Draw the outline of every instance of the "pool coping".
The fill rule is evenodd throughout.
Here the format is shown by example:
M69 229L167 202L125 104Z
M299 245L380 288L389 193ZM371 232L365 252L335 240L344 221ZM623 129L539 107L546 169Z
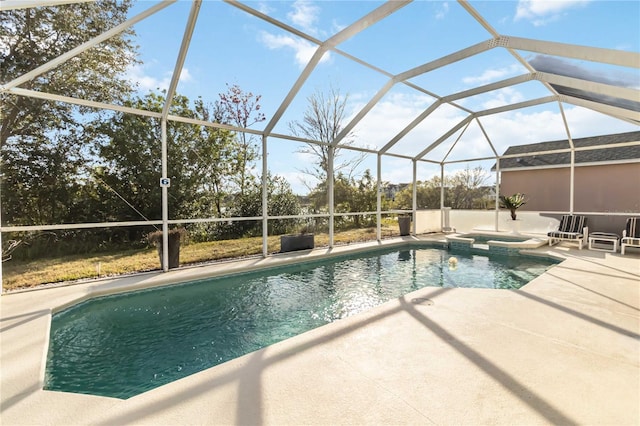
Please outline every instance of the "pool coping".
M601 318L587 323L587 329L597 327L584 342L576 340L574 334L589 336L581 328L566 335L552 325L554 346L563 352L568 347L580 347L579 354L596 353L594 369L614 369L623 386L599 397L609 401L610 407L598 414L579 401L573 401L583 412L570 411L579 423L591 423L606 418L637 423L640 418L635 402L639 390L630 382L639 378L637 338L630 344L621 329L628 330L634 337L638 335L638 284L640 257L635 254L624 256L600 252L580 251L562 246L529 251L534 255L557 256L567 259L551 274L546 273L521 289L517 298L513 291L499 290L495 294L469 289L455 289L442 292L433 288L423 289L352 318L331 324L126 400L42 390L43 367L48 339L48 326L53 310L89 297L200 279L212 275L272 265L283 265L324 255L340 255L377 248L429 242L437 245L445 241L441 235L428 238L404 238L382 243L371 243L337 248L275 256L274 260L250 259L236 263L114 279L29 292L4 294L1 299L2 424L109 424L116 420L144 424L180 422L186 424L211 423L212 412L220 416L220 423L237 423L248 418L218 392L226 387L205 384L234 370L242 376L253 374L247 366L259 354L288 354L282 368L287 379L278 378L264 383L263 414L255 418L268 423L375 423L393 414L396 423L465 421L487 422L508 424L517 419L544 423L545 416L516 400L517 416L502 403L488 411L476 406L465 414L457 412L453 404L439 401L446 416L425 407L401 412L381 401L376 408L352 396L345 407L326 393L330 413L295 390L283 400L286 389L278 387L281 380L290 382L292 391L309 383L329 381L332 376L325 363L313 364L337 349L342 358L350 358L355 352L384 343L378 336L364 346L353 346L353 338L366 339L369 334L378 334L391 327L398 333L415 325L411 320L393 313L394 321L381 328L381 324L351 329L353 325L374 317L397 311L403 305L403 312L414 312L405 305L410 300L434 299L442 317L437 326L453 329L465 318L447 316L448 309L483 310L477 301L486 300L498 313L525 298L544 298L547 304L562 304L581 311L576 317L578 322L585 315ZM403 404L392 395L402 393L404 400L421 397L410 393L416 383L408 383L390 394L383 392L379 386L386 381L394 381L400 371L374 380L369 372L364 377L360 366L354 374L344 371L340 379L345 389L368 388L370 393ZM158 407L155 403L195 387L203 392L198 397L157 413L144 407ZM422 369L422 360L412 361L419 342L413 342L403 353L407 360L407 368ZM327 334L337 333L342 337L309 346L305 343ZM522 333L511 327L500 326L504 339L511 333L522 339ZM473 376L478 373L467 365L452 361L455 367ZM523 321L527 318L506 316L496 324ZM356 357L350 363L375 362L376 358ZM530 324L526 327L542 328L538 336L551 332L539 324ZM470 336L456 335L457 341L469 343ZM591 268L608 279L593 279ZM601 321L616 323L602 332ZM473 344L492 352L473 336ZM247 410L247 401L242 398L235 401ZM603 401L590 401L594 406L607 407ZM528 373L515 367L518 374L528 378ZM437 398L430 390L423 389L425 395ZM283 409L297 403L295 412ZM574 385L568 384L561 395L566 394ZM481 334L490 337L492 330L483 330ZM304 347L304 353L298 353L297 345ZM472 319L465 327L476 327ZM499 398L510 398L497 390ZM616 359L617 370L609 363ZM566 280L577 283L567 287ZM333 411L343 414L333 418ZM191 411L194 403L200 410ZM492 310L484 315L497 315ZM394 341L395 348L403 343ZM275 365L267 370L279 370ZM626 411L620 411L621 402Z
M519 249L533 249L541 247L548 243L548 239L544 236L533 235L531 234L500 233L484 231L474 231L464 233L449 235L446 236L447 240L474 244L475 239L471 236L476 235L480 235L486 237L527 238L525 241L509 241L489 240L490 244L500 247Z

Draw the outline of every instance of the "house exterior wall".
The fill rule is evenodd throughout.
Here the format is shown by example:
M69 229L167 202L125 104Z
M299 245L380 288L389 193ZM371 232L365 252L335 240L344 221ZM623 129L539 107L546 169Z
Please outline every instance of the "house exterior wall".
M627 217L640 215L640 163L587 166L579 166L575 168L574 205L574 213L604 213L595 215L587 215L587 222L590 232L609 232L621 235ZM540 216L559 219L560 214L548 214L543 212L570 212L570 169L566 167L544 169L505 171L501 173L500 194L509 195L517 192L526 193L527 204L519 210L526 211L540 211ZM630 213L629 216L620 213ZM606 213L619 213L615 215Z
M614 212L640 212L640 163L600 166L576 167L575 181L580 183L575 186L575 211Z
M583 166L575 167L574 206L574 212L623 212L636 213L640 212L640 163L628 163L624 164ZM526 193L527 204L520 209L535 211L570 211L570 168L565 168L505 171L501 172L500 194L505 195L510 195L517 192Z
M554 168L548 169L505 171L501 172L500 195L508 196L518 192L526 195L526 204L519 209L526 211L568 211L570 206L569 204L570 182L570 170L567 168Z

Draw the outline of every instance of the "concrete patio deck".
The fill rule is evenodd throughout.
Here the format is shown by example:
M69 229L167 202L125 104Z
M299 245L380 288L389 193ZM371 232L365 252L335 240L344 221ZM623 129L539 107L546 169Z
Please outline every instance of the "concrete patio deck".
M219 271L220 265L3 295L0 299L1 425L240 424L244 425L429 424L581 424L640 425L640 255L588 251L562 245L535 250L563 255L567 259L517 291L498 290L425 288L358 315L323 327L126 400L41 390L51 308L94 294L121 288L158 285L168 280L183 281ZM243 269L279 260L268 260L237 262Z

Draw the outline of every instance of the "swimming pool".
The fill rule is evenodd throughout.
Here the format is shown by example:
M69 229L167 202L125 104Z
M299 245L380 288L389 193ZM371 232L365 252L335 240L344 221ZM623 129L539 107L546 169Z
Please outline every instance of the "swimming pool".
M52 319L44 389L127 398L329 323L359 313L425 286L514 289L522 286L557 262L548 258L520 257L492 257L469 254L456 254L457 262L450 264L451 254L446 249L412 247L400 250L384 250L216 278L189 283L92 299L55 314Z

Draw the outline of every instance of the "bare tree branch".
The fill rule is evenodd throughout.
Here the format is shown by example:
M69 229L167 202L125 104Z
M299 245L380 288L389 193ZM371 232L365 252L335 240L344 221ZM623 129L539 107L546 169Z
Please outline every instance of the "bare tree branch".
M349 95L342 96L339 89L332 86L326 94L318 90L308 97L308 106L302 121L293 121L289 123L289 129L296 136L320 142L322 144L307 143L295 152L313 157L312 166L298 170L321 183L327 181L329 166L329 144L333 143L342 130L342 122L345 117L345 110ZM364 160L366 154L360 153L355 157L341 161L337 161L341 155L342 147L354 144L355 134L351 131L335 149L334 154L334 177L340 172L352 178L356 169ZM309 188L308 182L303 181L304 185Z

